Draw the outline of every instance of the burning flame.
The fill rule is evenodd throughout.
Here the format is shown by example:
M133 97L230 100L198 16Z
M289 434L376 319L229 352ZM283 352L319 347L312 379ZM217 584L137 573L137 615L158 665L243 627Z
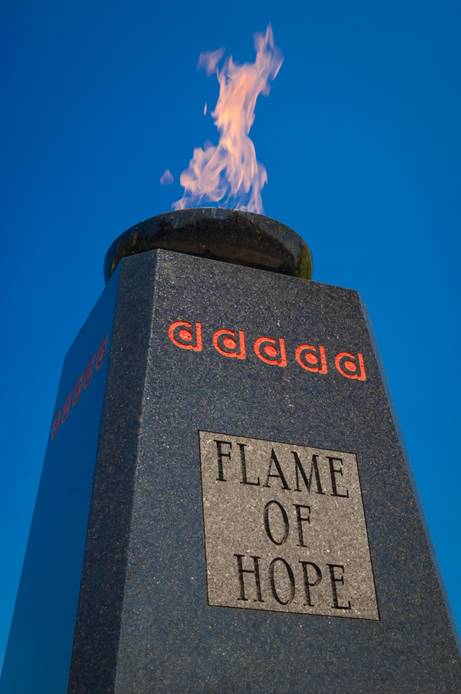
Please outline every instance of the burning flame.
M218 145L207 143L203 147L194 149L192 158L187 169L181 173L180 182L184 189L183 197L171 205L175 209L197 206L204 201L217 202L240 209L261 213L263 209L261 191L268 179L266 168L257 160L254 143L249 136L255 117L256 102L259 94L269 94L269 82L275 78L283 62L282 55L275 45L272 29L269 24L264 35L255 34L256 59L254 63L237 65L230 56L221 69L217 67L224 54L224 49L200 54L198 68L203 67L209 75L215 73L219 84L219 96L212 117L220 135Z

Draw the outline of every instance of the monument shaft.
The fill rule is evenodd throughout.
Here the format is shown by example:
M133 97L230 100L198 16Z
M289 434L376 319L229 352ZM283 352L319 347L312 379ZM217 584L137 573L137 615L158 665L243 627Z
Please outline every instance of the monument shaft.
M150 694L156 692L300 692L453 693L458 691L460 672L457 647L358 293L270 272L158 249L123 259L66 361L51 436L2 681L2 692ZM65 566L42 567L58 551ZM86 386L85 373L94 354L92 382ZM67 400L80 378L80 395ZM46 556L40 552L51 536Z

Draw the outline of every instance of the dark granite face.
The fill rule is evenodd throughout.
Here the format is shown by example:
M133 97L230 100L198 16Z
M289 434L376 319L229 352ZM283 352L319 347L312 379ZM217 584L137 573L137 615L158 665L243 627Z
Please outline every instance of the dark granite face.
M109 378L80 607L69 692L115 692L122 694L165 692L328 692L347 693L458 692L460 672L456 646L358 295L352 291L166 251L140 254L123 262ZM221 497L207 491L198 432L220 432L237 443L254 439L285 444L309 452L349 452L348 462L357 461L357 478L335 472L338 491L350 484L352 510L345 511L344 498L314 499L314 481L302 504L327 515L312 525L312 545L290 549L281 544L277 555L290 563L311 560L321 566L325 589L337 588L337 601L311 586L312 600L329 607L319 614L303 607L305 586L299 585L298 611L279 604L277 610L233 608L239 568L227 554L260 555L263 597L270 592L268 560L273 558L274 543L263 541L259 515L267 499L252 492L259 509L253 518L249 500L241 502L241 492ZM286 567L280 562L274 569L281 599L289 598L290 582ZM282 504L283 485L275 467L269 484ZM267 475L266 459L247 472L249 481ZM365 572L362 609L357 599L359 572ZM349 598L359 605L357 614L344 614ZM283 537L283 524L270 526L277 541ZM121 567L115 581L112 565L114 553ZM232 530L239 527L248 531L235 538ZM345 567L333 569L334 582L327 564ZM251 599L258 598L255 582ZM109 619L113 611L120 621Z
M459 692L460 672L457 648L382 381L361 303L356 292L268 272L158 249L122 260L111 346L68 687L72 694L243 693L426 694ZM60 671L69 664L60 654ZM15 668L29 666L17 659Z

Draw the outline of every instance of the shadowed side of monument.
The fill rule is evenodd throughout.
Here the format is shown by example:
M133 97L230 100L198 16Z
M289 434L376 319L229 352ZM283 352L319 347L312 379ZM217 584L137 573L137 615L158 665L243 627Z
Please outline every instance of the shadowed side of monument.
M112 324L118 298L118 272L96 304L72 345L64 361L34 513L0 683L1 694L60 694L66 691L73 643L89 515L93 491L93 481L100 435L101 418L107 398L107 375L110 363Z

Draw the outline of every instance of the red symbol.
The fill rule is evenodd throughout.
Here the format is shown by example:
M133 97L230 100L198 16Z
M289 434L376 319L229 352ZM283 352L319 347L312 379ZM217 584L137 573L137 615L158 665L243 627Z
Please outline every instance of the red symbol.
M102 341L99 346L96 357L96 362L95 366L97 372L101 367L105 357L106 348L108 343L108 337L106 336Z
M275 339L267 337L260 337L254 341L254 352L258 358L267 364L283 367L287 367L287 362L285 342L284 338Z
M357 355L345 352L340 352L335 358L335 366L337 371L343 376L349 379L363 381L367 379L364 361L362 353L358 352Z
M68 419L71 405L72 397L72 393L70 393L67 397L63 406L62 411L61 423L63 423Z
M51 434L51 438L54 439L57 434L61 421L61 410L58 410L54 417L53 421Z
M245 335L243 330L236 331L225 329L221 329L214 332L212 339L213 345L218 353L225 357L243 360L246 358L246 354Z
M77 380L73 390L72 397L72 405L75 406L78 402L79 401L82 389L83 379L84 374L82 374Z
M88 388L92 381L93 377L93 368L95 360L95 355L93 355L90 360L82 375L82 389L85 390Z
M321 345L318 347L306 344L299 344L295 351L295 358L298 364L305 370L313 373L324 374L328 374L328 368L326 356L326 351L325 347Z
M197 351L202 351L202 324L199 322L195 323L195 328L193 324L186 321L176 321L169 326L168 335L171 342L176 346L182 349Z

